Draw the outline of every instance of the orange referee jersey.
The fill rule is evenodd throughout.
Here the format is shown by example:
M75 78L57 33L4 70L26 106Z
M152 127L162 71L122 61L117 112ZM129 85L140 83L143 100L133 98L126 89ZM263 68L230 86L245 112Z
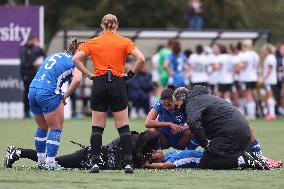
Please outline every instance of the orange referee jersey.
M124 67L126 59L127 54L129 54L135 48L135 44L129 39L121 36L117 34L110 32L106 32L97 37L94 38L80 45L78 49L85 52L87 56L91 56L94 68L94 72L95 76L98 76L106 74L109 67L112 71L112 74L119 76L124 73Z

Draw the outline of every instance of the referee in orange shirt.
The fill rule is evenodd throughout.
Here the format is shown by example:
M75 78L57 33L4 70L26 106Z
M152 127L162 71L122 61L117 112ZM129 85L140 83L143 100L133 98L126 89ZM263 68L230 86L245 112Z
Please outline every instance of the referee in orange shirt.
M99 173L100 151L102 144L102 136L106 123L107 111L109 107L113 114L115 125L120 136L121 143L124 153L125 168L124 169L125 173L133 173L132 158L131 134L129 129L128 108L128 99L126 89L126 84L125 77L132 78L136 72L140 70L145 62L145 57L130 39L121 36L116 34L118 27L118 21L115 15L107 14L102 19L101 23L102 33L101 35L90 40L80 46L73 58L73 62L88 78L93 79L93 86L91 98L92 120L92 133L90 138L92 158L92 164L91 173ZM124 67L127 55L132 55L136 60L133 70L129 71L126 75L124 72ZM94 69L94 73L89 72L83 64L84 57L91 56Z

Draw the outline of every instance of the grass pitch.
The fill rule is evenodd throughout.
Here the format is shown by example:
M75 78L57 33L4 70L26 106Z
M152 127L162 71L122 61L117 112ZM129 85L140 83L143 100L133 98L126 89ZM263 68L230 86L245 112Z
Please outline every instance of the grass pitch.
M227 171L197 170L190 169L170 170L135 170L135 174L127 175L120 171L102 171L98 174L91 174L84 170L71 170L59 172L47 171L41 171L37 169L36 163L29 160L20 160L14 164L13 169L6 169L0 166L0 189L29 189L66 188L70 189L87 188L140 188L144 189L169 188L196 188L200 189L205 188L214 188L218 189L223 188L270 188L280 189L284 188L284 168L272 171L259 171L247 170L243 171L239 170ZM26 148L34 148L33 139L36 126L31 118L26 120L0 120L0 156L2 160L6 154L5 149L10 145ZM251 124L260 143L264 154L271 158L284 160L284 138L284 119L270 122L260 120L252 121ZM75 151L78 147L70 143L69 140L77 141L85 145L89 145L89 139L91 130L90 123L90 118L84 119L76 119L66 120L65 127L63 131L59 153L61 155ZM106 144L118 135L112 120L108 120L106 129L103 138L103 143ZM132 130L140 131L144 130L144 120L134 120L130 125Z

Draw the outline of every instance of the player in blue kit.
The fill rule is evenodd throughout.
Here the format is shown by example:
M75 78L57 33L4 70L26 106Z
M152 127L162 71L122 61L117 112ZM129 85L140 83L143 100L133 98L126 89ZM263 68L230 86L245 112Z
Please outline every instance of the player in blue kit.
M159 150L157 151L153 151L152 153L152 157L148 162L143 165L143 168L154 169L166 169L185 168L200 168L200 161L203 155L204 155L204 151L196 150L181 150L164 153L163 151ZM252 168L252 164L256 165L256 164L260 163L255 160L255 159L251 157L250 159L249 156L245 164L242 164L235 168L247 169L245 168ZM271 162L267 162L267 165L265 169L278 169L282 167L282 162L276 162L274 159L274 162L270 161ZM260 169L253 166L254 168L252 169Z
M199 163L201 158L203 154L203 151L193 150L180 150L178 151L174 151L166 153L164 153L161 151L157 151L152 153L152 158L150 162L143 165L143 168L156 169L164 169L183 168L199 168Z
M172 100L172 96L175 89L175 87L171 85L161 93L161 99L156 102L147 116L145 123L146 128L158 134L160 141L160 145L161 149L166 149L172 147L176 149L196 149L198 145L196 141L193 138L188 125L185 125L186 121L184 112L178 110L175 106Z
M192 150L180 150L178 151L174 151L165 153L161 151L156 151L152 152L152 157L148 162L143 165L143 168L154 169L164 169L185 168L202 168L200 164L201 159L204 155L204 151ZM255 167L260 163L258 162L253 158L248 156L246 162L243 164L238 165L236 168L246 169L247 168L260 169L261 166L263 168L260 170L264 169L260 164L258 168ZM267 169L277 169L281 167L281 165L277 166L279 167L267 167ZM234 169L232 168L227 168L230 169Z
M161 99L156 102L147 116L145 124L148 129L158 134L160 142L156 148L167 149L171 147L180 150L189 149L187 150L192 150L196 149L199 145L190 130L190 127L186 123L185 116L184 112L179 111L177 107L174 104L172 98L173 91L175 88L174 86L170 86L161 93ZM277 168L282 166L282 161L275 160L265 157L262 153L260 145L253 132L253 130L250 126L251 137L250 142L250 150L254 156L257 156L260 160L265 162L270 165L271 168Z
M174 41L172 45L172 52L169 54L168 55L164 63L164 67L167 71L170 76L169 79L168 83L171 84L172 84L178 87L182 87L185 86L185 81L184 74L183 72L186 65L187 58L186 57L181 51L181 47L180 42L176 41Z
M28 95L30 107L38 127L35 134L35 146L38 158L38 164L40 168L51 170L61 170L64 169L55 162L55 158L60 144L60 136L62 131L64 118L64 107L65 101L75 90L79 85L82 79L82 75L72 62L73 56L81 43L74 39L70 43L68 50L58 53L53 54L47 57L39 69L30 86ZM70 86L64 95L61 89L63 83L70 79L73 77ZM48 134L48 129L50 130Z

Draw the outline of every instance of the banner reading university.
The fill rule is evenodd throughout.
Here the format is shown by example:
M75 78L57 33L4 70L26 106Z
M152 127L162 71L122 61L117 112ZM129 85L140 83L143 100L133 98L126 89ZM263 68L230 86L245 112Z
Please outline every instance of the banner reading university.
M32 35L38 37L41 46L43 46L44 36L44 10L42 6L18 7L0 6L0 75L0 119L15 118L23 118L24 115L23 110L23 105L22 101L23 95L23 84L20 73L20 68L19 51L20 47L24 45L27 41L29 36Z

